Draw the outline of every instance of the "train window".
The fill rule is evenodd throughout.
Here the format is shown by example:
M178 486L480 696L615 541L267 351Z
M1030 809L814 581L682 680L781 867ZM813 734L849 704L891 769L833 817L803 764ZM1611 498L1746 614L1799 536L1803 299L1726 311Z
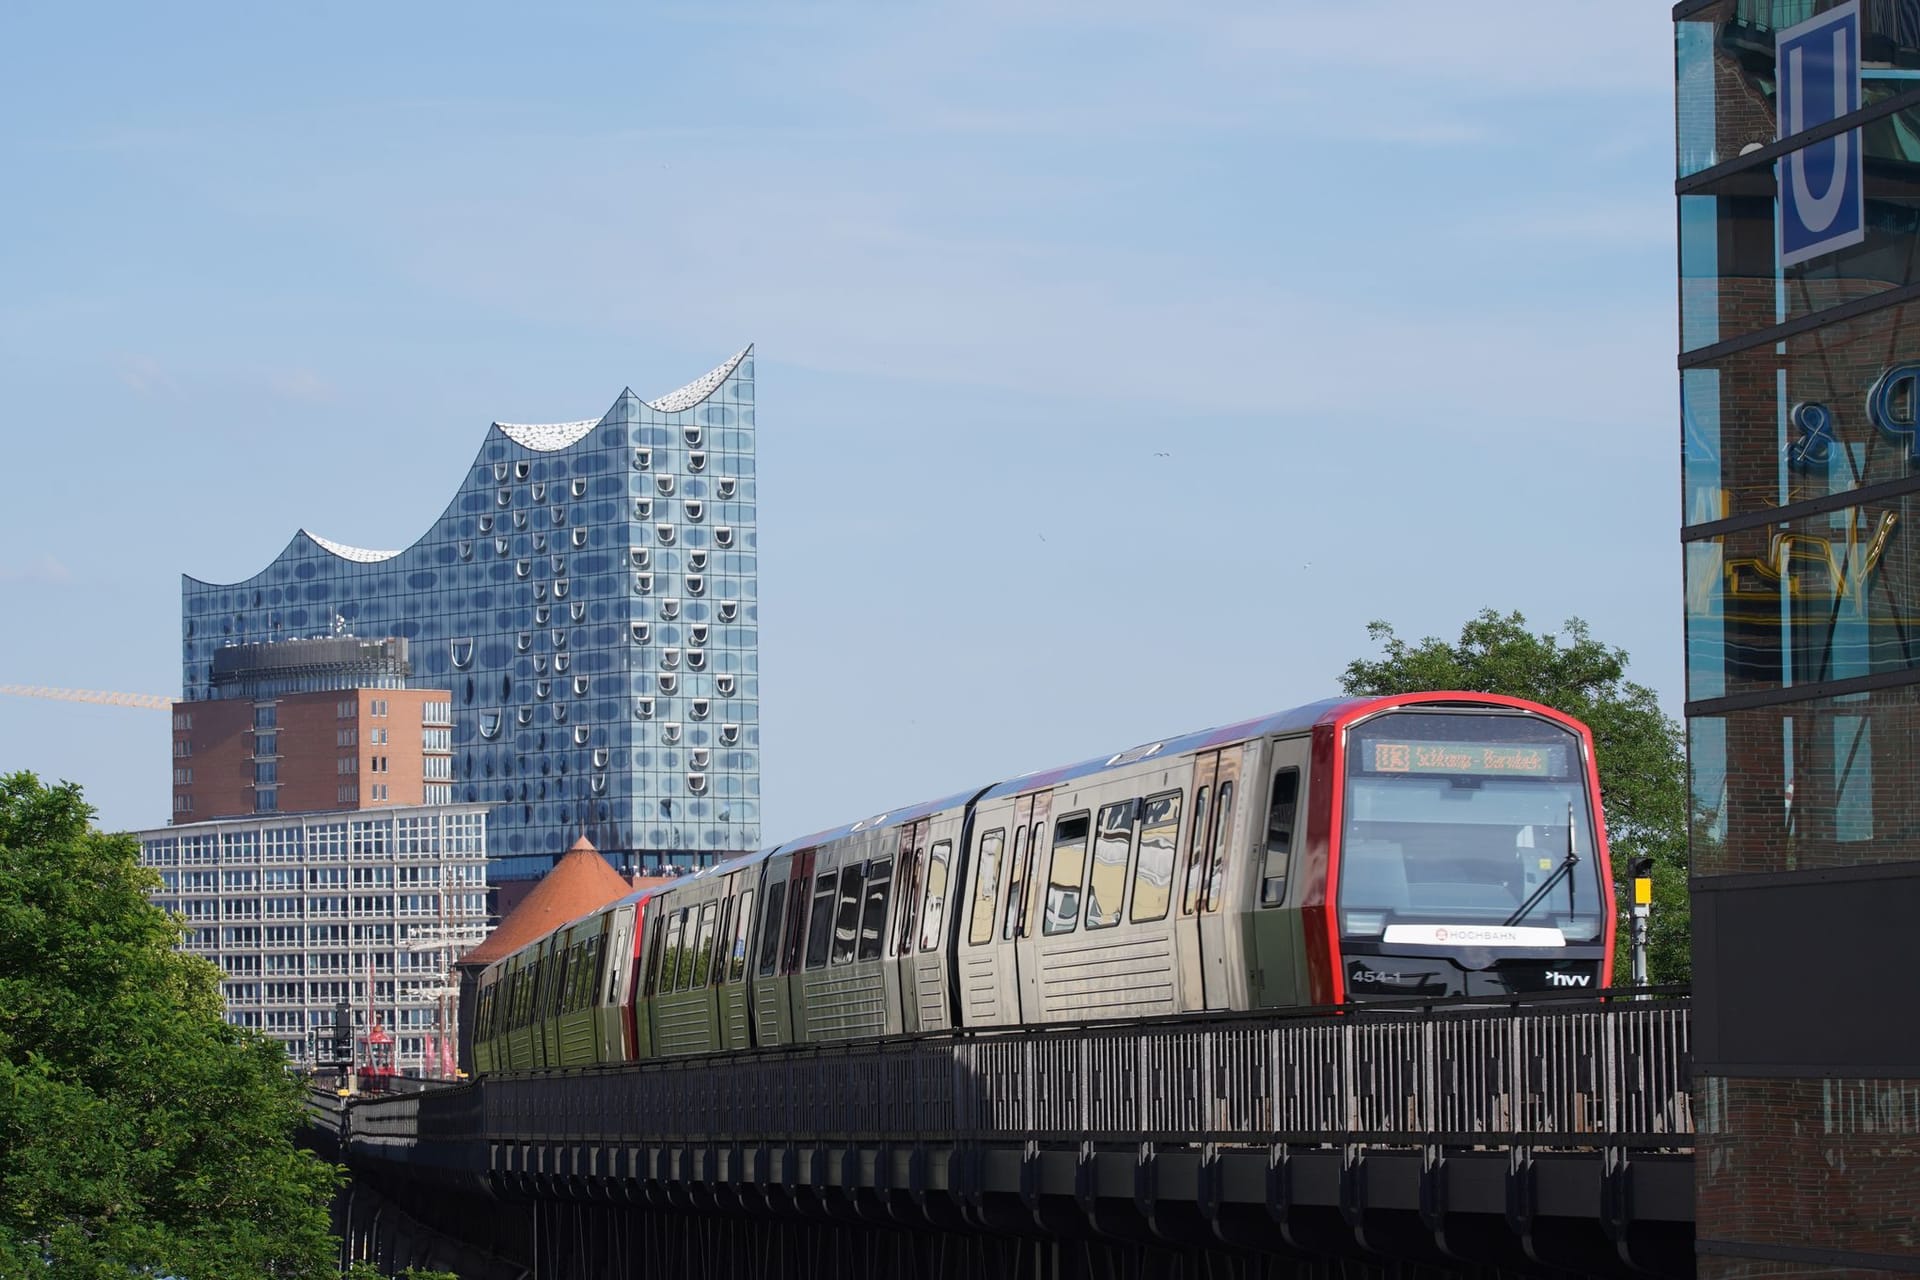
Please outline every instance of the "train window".
M688 913L685 908L672 914L668 926L659 989L661 994L671 994L678 989L685 946L685 927Z
M571 1011L573 1007L573 995L578 986L579 973L584 965L582 945L577 943L565 951L563 964L553 994L553 1012L560 1013Z
M805 966L809 970L817 969L826 963L832 936L832 923L836 898L836 874L827 871L817 877L808 920L808 937Z
M691 985L695 989L706 986L711 976L711 964L719 904L715 902L709 902L700 910L698 938L693 954Z
M923 905L920 947L922 951L936 949L941 941L947 897L952 840L942 840L934 844L927 864L925 901Z
M755 891L749 887L740 894L738 902L735 934L732 943L727 981L738 982L744 978L747 964L747 952Z
M879 959L883 953L893 865L885 858L875 858L871 864L865 892L865 899L860 928L857 957L861 962Z
M810 870L813 864L813 857L809 855L800 862L790 883L786 942L780 971L785 974L799 973L808 919L805 899L807 887L811 879Z
M600 949L598 935L585 940L581 949L582 955L574 985L572 1007L576 1010L584 1009L591 1005L593 994L598 984Z
M1027 832L1025 826L1017 826L1014 833L1014 846L1008 876L1008 884L1001 937L1010 940L1015 937L1015 930L1021 915L1027 876Z
M1078 924L1080 901L1084 878L1090 817L1085 812L1058 820L1055 826L1053 845L1042 930L1047 936L1072 932Z
M1265 841L1261 907L1277 906L1284 902L1292 848L1292 834L1296 816L1299 773L1297 767L1280 770L1274 777L1271 794Z
M975 892L971 909L969 943L976 946L991 942L994 929L994 911L998 886L999 864L1005 841L1005 828L999 828L983 834L978 842L976 859L977 865Z
M1208 873L1202 910L1206 912L1217 911L1221 905L1224 868L1232 835L1233 807L1236 787L1233 781L1229 780L1221 783Z
M560 979L565 966L566 953L547 948L539 961L541 980L536 1009L536 1016L543 1020L555 1012L560 992Z
M1144 804L1129 920L1133 922L1157 921L1166 918L1171 902L1171 890L1176 858L1178 828L1182 795L1176 791L1146 799Z
M1089 929L1111 927L1120 921L1126 885L1137 799L1104 806L1100 811L1083 919Z
M830 963L836 966L851 962L855 957L864 879L864 864L856 863L843 869L840 876L839 901L834 923Z
M609 949L607 960L604 971L606 976L606 992L603 1003L612 1004L617 1000L623 958L620 953L627 936L625 924L620 924L617 928L616 936L619 940L614 947Z
M1187 872L1184 883L1181 911L1184 916L1193 914L1198 904L1199 890L1205 863L1211 790L1210 785L1202 785L1197 792L1195 813L1189 841Z
M900 886L900 903L896 955L907 955L912 953L921 878L921 852L912 848L912 827L903 832L897 880Z
M770 883L761 928L761 946L757 972L761 977L770 976L773 972L778 956L786 884L782 880Z
M732 924L735 901L730 897L719 898L718 922L715 934L715 947L709 981L716 984L725 981L727 965L727 947L732 934Z

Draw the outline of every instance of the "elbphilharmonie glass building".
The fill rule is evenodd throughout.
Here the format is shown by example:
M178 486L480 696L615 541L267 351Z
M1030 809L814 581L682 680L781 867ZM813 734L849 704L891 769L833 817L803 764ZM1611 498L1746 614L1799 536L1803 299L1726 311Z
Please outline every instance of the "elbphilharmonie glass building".
M413 545L400 551L365 550L300 531L269 566L245 581L221 585L183 578L183 695L189 702L225 696L213 670L222 647L341 634L406 640L408 687L450 690L454 709L453 801L489 803L493 881L539 876L583 833L602 852L631 855L634 864L700 864L756 847L759 839L757 617L753 358L751 347L695 382L655 401L625 391L598 420L538 425L495 423L447 509Z

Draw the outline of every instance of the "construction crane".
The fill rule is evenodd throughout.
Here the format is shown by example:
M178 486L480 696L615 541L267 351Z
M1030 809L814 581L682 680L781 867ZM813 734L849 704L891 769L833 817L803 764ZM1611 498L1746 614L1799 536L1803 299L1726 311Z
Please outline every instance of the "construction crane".
M0 686L0 694L154 710L168 710L175 700L162 695L115 692L6 684Z

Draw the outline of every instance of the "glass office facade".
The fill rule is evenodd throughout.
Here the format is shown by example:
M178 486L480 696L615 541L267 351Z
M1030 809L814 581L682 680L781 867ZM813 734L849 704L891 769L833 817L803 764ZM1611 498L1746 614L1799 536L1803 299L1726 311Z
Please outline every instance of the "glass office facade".
M214 678L215 657L224 646L343 634L408 641L410 687L451 690L454 714L453 798L489 806L494 881L539 876L582 834L605 853L635 855L635 863L697 864L756 847L759 841L757 609L753 363L751 348L684 389L652 402L625 391L601 419L563 424L495 424L453 500L425 534L405 551L368 551L301 531L270 565L246 581L223 585L183 579L183 691L189 701L223 696Z
M1920 512L1920 7L1894 0L1686 0L1675 8L1682 514L1695 915L1698 1243L1702 1276L1862 1275L1911 1271L1920 1250L1911 1210L1920 1195L1920 1055L1905 939L1920 897Z

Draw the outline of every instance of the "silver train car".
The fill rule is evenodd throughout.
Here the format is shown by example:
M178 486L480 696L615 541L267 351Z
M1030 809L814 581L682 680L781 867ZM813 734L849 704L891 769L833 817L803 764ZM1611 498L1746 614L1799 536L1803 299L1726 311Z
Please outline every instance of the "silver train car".
M1546 706L1491 694L1421 693L1331 700L896 809L761 851L624 900L558 929L484 970L473 1037L481 1073L549 1070L789 1044L967 1028L1175 1016L1193 1012L1606 986L1612 979L1615 913L1592 739L1584 724Z

